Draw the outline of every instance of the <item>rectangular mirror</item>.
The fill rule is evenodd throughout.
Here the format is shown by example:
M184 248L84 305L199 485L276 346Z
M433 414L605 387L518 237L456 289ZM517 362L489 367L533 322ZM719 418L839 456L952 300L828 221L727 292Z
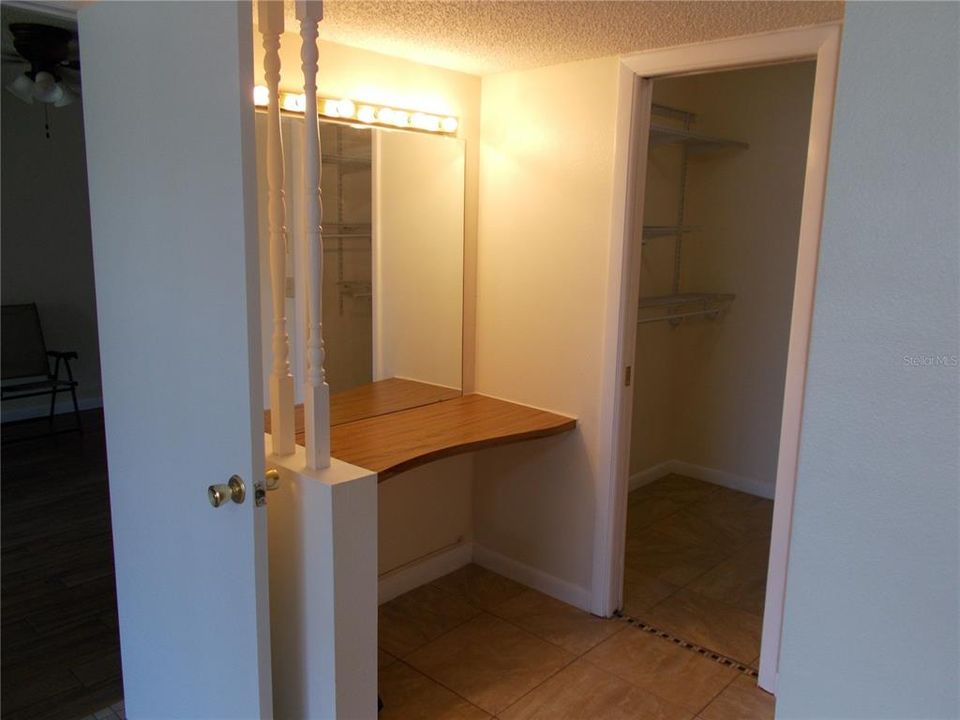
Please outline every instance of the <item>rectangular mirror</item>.
M462 392L463 229L464 207L464 142L456 138L407 131L375 129L320 121L324 251L323 324L326 378L331 390L331 421L334 425L456 397ZM288 238L286 294L287 329L290 337L290 363L299 404L305 365L304 311L293 241L300 231L304 188L301 181L303 116L285 113L281 119L285 168L286 225ZM272 364L273 311L270 294L269 243L265 155L266 114L256 113L264 383L265 393Z

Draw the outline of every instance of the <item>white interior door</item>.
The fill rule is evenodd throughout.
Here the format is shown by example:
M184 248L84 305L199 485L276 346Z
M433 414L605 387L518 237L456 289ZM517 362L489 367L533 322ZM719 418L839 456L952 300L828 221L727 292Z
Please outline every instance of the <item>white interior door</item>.
M123 669L126 711L133 718L251 718L271 716L268 589L266 574L266 508L254 506L252 483L264 477L252 95L252 40L250 6L244 3L100 2L84 8L79 15L84 110ZM246 483L247 499L214 509L208 501L207 488L236 474Z

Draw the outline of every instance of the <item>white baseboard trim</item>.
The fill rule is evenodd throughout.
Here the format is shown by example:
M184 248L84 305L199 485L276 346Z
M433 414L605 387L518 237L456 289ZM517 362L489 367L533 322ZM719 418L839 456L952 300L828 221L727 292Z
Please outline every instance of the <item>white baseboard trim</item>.
M632 491L650 483L674 471L671 468L674 461L668 460L654 465L646 469L633 474L629 478L629 490Z
M775 482L766 483L756 479L684 461L674 459L657 464L630 476L630 490L634 490L667 474L676 473L752 495L769 499L773 499L775 491Z
M380 605L396 597L439 578L471 563L473 556L473 543L466 542L444 550L441 550L422 559L392 570L379 577L378 586L378 595Z
M590 594L588 589L580 587L474 543L466 542L445 550L441 550L424 558L393 570L380 576L378 584L378 602L383 604L409 591L433 581L473 562L494 572L589 612Z
M765 483L757 479L674 459L672 472L688 476L752 495L769 499L773 499L775 490L775 482Z
M26 404L20 407L4 408L0 413L0 423L13 422L30 419L47 417L49 413L49 398L46 398L45 402L41 403ZM55 415L61 415L73 412L73 406L69 395L58 394L56 406ZM83 411L102 407L102 397L94 397L78 398L78 408ZM15 398L6 401L7 403L14 402Z
M473 562L487 569L567 603L589 612L590 602L590 593L588 589L580 587L498 553L478 544L474 543L473 552Z

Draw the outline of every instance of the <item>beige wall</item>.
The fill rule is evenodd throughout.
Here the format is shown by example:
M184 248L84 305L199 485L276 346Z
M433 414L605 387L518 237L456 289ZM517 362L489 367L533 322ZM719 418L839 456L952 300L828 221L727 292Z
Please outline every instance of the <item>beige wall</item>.
M631 429L633 437L630 453L630 473L634 474L675 458L677 454L675 424L678 398L685 375L674 371L681 357L676 339L678 331L665 322L638 325L633 379L634 397ZM675 225L680 198L681 150L679 145L665 145L648 153L644 205L644 225ZM641 296L667 295L673 292L674 243L671 238L649 239L642 248L641 281ZM662 81L655 84L657 103L684 109L693 107L691 84ZM687 253L700 251L704 244L695 235L692 241L685 238ZM663 118L654 118L654 122L664 122Z
M430 553L442 551L473 540L472 501L472 484L463 480L473 476L473 456L468 454L443 459L406 472L379 485L379 505L378 566L380 575L400 569Z
M464 388L469 391L473 379L474 303L474 263L477 234L477 193L480 125L480 78L345 46L320 41L319 95L342 97L459 116L460 122L458 136L465 141L464 284ZM456 462L439 463L405 474L379 486L380 519L379 524L381 573L449 546L457 538L469 539L472 535L471 494L473 466L469 455ZM299 52L300 38L287 31L281 41L282 80L280 88L293 91L302 86ZM255 27L255 83L263 84L262 47Z
M723 321L686 320L674 330L666 322L641 325L638 334L631 473L639 472L670 458L715 470L742 481L742 487L772 497L776 473L785 368L814 72L813 62L790 64L656 81L654 101L698 112L696 131L750 142L750 149L690 158L688 165L685 222L701 229L684 238L680 291L734 292L737 297ZM662 147L651 153L645 210L646 224L675 224L678 188L679 150ZM641 295L669 293L673 270L673 240L652 238L644 248Z
M612 57L521 72L500 74L483 78L483 137L480 186L480 239L478 257L478 326L477 387L480 392L578 417L578 430L563 436L476 454L474 510L476 540L487 549L568 584L567 598L585 604L591 582L596 478L599 470L599 418L601 398L602 334L606 292L612 195L614 125L617 103L618 61Z

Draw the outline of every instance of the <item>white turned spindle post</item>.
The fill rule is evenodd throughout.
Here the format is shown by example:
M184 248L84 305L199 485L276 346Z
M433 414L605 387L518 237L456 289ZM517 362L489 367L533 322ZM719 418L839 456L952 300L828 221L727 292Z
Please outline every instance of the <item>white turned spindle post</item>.
M330 466L330 428L329 387L325 381L322 315L323 248L322 244L321 155L317 108L318 36L318 25L323 16L323 0L296 0L296 16L300 23L301 57L304 80L305 105L304 109L303 176L302 180L305 191L305 200L303 208L303 251L301 255L306 260L305 285L307 303L306 320L307 324L306 343L307 366L304 384L304 408L306 463L308 468L318 469Z
M269 384L272 444L274 453L278 455L291 455L295 450L294 386L289 364L289 345L285 313L286 243L283 154L279 97L280 63L279 51L280 37L284 30L284 13L282 0L261 0L258 7L259 11L258 22L263 41L265 79L269 92L267 111L266 153L268 198L270 279L273 308L272 367Z

